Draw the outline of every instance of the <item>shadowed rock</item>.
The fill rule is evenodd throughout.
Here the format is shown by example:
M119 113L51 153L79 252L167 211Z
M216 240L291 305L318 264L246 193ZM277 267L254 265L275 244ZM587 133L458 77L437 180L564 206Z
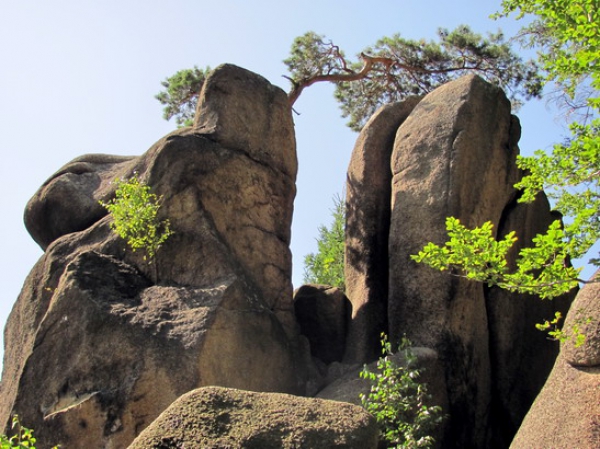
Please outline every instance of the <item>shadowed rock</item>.
M64 167L46 182L27 205L26 220L34 238L46 251L31 273L6 325L6 346L0 400L0 422L6 427L11 413L18 413L24 424L35 429L42 446L59 443L65 447L125 448L133 438L181 394L203 385L218 385L253 390L304 393L306 357L300 353L292 299L290 233L295 186L296 158L292 117L285 93L258 75L227 64L213 71L202 92L196 126L172 132L139 157L83 156ZM150 264L110 230L110 216L96 203L114 196L114 178L130 178L135 172L161 199L160 219L168 217L174 232Z
M35 428L42 449L58 442L65 447L124 448L178 397L201 386L216 385L247 390L311 394L330 383L321 394L346 400L356 393L353 380L335 378L378 355L380 332L387 331L393 345L405 334L418 350L435 403L442 405L448 417L437 441L444 448L505 448L551 368L558 347L533 329L534 323L567 310L572 295L551 303L502 292L418 265L411 259L427 242L444 243L446 216L455 216L470 228L491 220L499 237L514 229L519 237L518 250L555 219L542 194L532 205L519 205L513 185L521 176L515 165L520 128L502 91L477 77L467 76L439 88L422 99L385 107L367 124L355 148L348 176L347 284L353 311L349 326L349 302L341 296L298 300L292 301L290 233L297 164L291 112L286 94L259 76L229 64L216 69L203 85L194 126L172 132L139 157L88 155L72 161L51 177L28 203L25 218L27 228L46 253L31 271L4 330L6 347L0 395L0 422L6 429L11 413L18 413L26 426ZM287 398L273 407L285 407L286 417L260 418L252 423L274 423L267 434L253 428L244 434L243 403L251 408L263 401L256 396L208 389L210 425L216 426L216 435L180 433L199 423L176 412L157 422L148 438L164 437L164 447L175 447L190 436L218 440L236 425L248 447L303 447L348 447L350 435L335 427L348 421L340 414L321 420L332 407L325 405L322 417L306 412L302 419L317 419L317 431L295 414L323 404ZM573 419L564 435L585 446L597 436L598 350L596 296L588 288L579 308L594 318L583 330L591 336L583 348L565 347L545 396L560 390L568 414L585 416L581 439L572 435L581 429ZM130 178L135 172L161 199L160 219L168 217L174 232L150 264L110 230L110 217L97 201L114 197L114 178ZM524 448L531 443L545 421L537 408L527 417ZM219 415L213 407L226 402L231 411ZM568 324L581 321L583 316L569 314ZM537 399L544 408L552 408L551 399ZM358 446L371 447L369 432Z
M381 332L387 332L388 258L388 241L390 218L391 180L390 161L397 129L418 103L419 98L413 97L402 102L384 106L370 119L362 130L354 147L347 174L346 195L345 283L346 293L352 304L352 320L350 326L345 361L349 363L362 363L371 361L377 358Z
M557 311L565 315L573 298L574 293L550 300L541 300L536 296L512 293L500 288L484 289L488 320L492 387L490 418L491 425L488 435L491 447L508 447L529 409L545 382L557 356L559 347L558 342L549 341L547 333L538 331L535 325L553 317ZM517 230L518 240L507 257L514 262L520 250L532 245L532 239L538 234L543 233L554 220L560 219L560 214L549 212L549 204L544 194L540 193L534 202L529 204L519 203L515 200L506 207L498 227L498 238L502 239L509 231Z
M596 272L593 278L594 282L584 286L575 299L565 321L563 329L570 333L576 324L586 339L582 346L576 347L574 337L564 343L548 380L531 408L510 447L514 449L524 449L533 447L556 448L600 448L600 282L600 272Z
M346 340L350 315L350 303L342 291L337 288L323 285L305 285L296 290L294 297L294 304L296 316L301 332L309 341L312 355L326 364L342 360L346 346Z
M442 446L450 448L506 447L550 370L558 349L534 328L535 323L553 315L555 310L566 311L573 295L554 302L545 302L501 291L436 271L411 259L430 241L441 244L447 240L445 222L448 216L458 217L465 226L473 228L491 220L499 236L514 229L520 238L518 248L529 245L534 235L544 231L555 218L543 196L532 205L516 205L517 193L513 186L522 177L515 164L520 134L519 122L510 112L510 104L502 90L473 75L447 83L424 97L413 109L398 104L398 126L390 159L391 175L386 177L385 150L391 131L384 126L379 139L371 137L368 125L356 146L349 172L349 192L346 266L348 293L354 308L347 349L348 361L371 357L365 350L375 351L378 345L373 342L382 330L388 330L391 342L397 342L404 334L416 346L433 349L439 356L438 372L429 374L444 379L447 389L434 401L448 404L448 419ZM372 119L373 123L389 124L383 118L393 110L388 106ZM368 154L380 154L382 159L375 158L366 163ZM380 197L391 198L387 207ZM387 241L387 250L380 248Z

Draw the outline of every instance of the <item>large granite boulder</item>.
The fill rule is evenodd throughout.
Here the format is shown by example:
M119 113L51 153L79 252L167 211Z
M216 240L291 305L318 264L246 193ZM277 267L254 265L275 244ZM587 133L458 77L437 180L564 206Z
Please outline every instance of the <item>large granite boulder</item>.
M392 160L392 208L389 240L390 270L388 307L391 338L396 339L405 334L415 345L433 348L441 355L447 385L449 424L445 440L448 447L506 447L506 442L493 439L504 419L522 415L535 395L541 388L557 349L539 338L527 339L536 322L535 317L555 308L557 304L547 307L540 301L530 300L525 308L531 308L534 312L523 314L523 308L499 309L486 300L489 290L482 285L436 271L411 259L427 242L443 243L446 239L445 218L453 215L470 228L491 220L497 230L509 221L526 245L531 232L542 230L552 219L547 203L524 207L534 209L528 217L538 220L535 225L524 220L509 220L517 193L513 186L521 175L515 164L520 134L519 121L511 115L510 104L501 90L476 76L470 75L444 85L424 98L398 129ZM538 371L528 368L521 372L499 355L491 337L498 337L499 322L508 323L509 335L504 337L504 347L522 345L529 357L518 362L534 366ZM526 385L529 392L515 413L503 410L511 400L494 396L509 391L508 386L496 388L497 377L509 376L512 392L520 391L513 384ZM491 411L495 401L499 403L494 416ZM519 423L513 423L508 434L515 431ZM560 305L564 313L569 305L567 301ZM509 294L506 301L521 299Z
M596 272L591 283L584 286L575 299L565 321L563 328L570 335L576 325L585 338L583 345L577 346L573 334L562 346L560 352L549 378L524 420L510 447L516 449L539 448L600 448L600 282L600 272Z
M391 341L398 341L405 334L415 346L433 349L439 356L438 377L445 379L446 390L436 402L448 404L448 419L442 447L454 448L507 447L529 406L542 387L559 348L535 330L535 323L554 315L555 310L566 312L573 295L554 302L544 302L532 297L525 298L436 271L411 259L430 241L440 244L446 241L445 218L453 215L468 227L480 226L488 220L494 224L497 236L515 229L519 237L519 248L528 245L535 234L544 231L555 218L542 194L535 204L521 205L517 203L518 192L512 186L522 177L515 164L520 134L519 120L511 114L511 105L501 90L476 76L470 75L446 84L424 97L415 105L398 105L397 128L390 158L391 176L386 173L385 160L375 163L366 183L367 161L389 153L389 140L368 138L372 132L367 124L356 148L348 179L349 205L346 273L350 275L348 295L353 304L353 319L346 352L348 361L367 361L371 354L362 348L376 349L372 342L382 329L389 332ZM390 195L387 213L384 203L373 202L373 189ZM372 119L373 128L393 110L388 106ZM388 241L387 253L380 245ZM386 126L384 136L392 133Z
M28 204L25 221L34 238L46 252L32 270L8 320L5 332L5 354L0 399L0 423L5 428L12 413L18 413L24 424L35 429L42 447L59 443L65 447L124 448L178 396L202 385L219 385L250 390L304 393L307 355L301 354L292 301L290 233L295 186L296 162L293 122L286 94L261 77L237 67L225 64L214 71L206 82L200 98L196 124L167 135L140 157L84 156L63 167L43 185ZM111 217L96 203L114 196L114 178L128 178L135 173L162 198L161 218L168 217L174 231L150 265L139 252L133 252L109 227Z
M470 75L444 85L422 99L398 130L392 160L392 205L389 245L390 269L388 308L391 339L397 339L405 334L415 345L433 348L441 355L447 385L449 421L444 447L507 447L493 437L506 414L512 417L523 413L523 403L518 412L490 414L495 393L506 392L506 388L495 389L496 376L503 376L506 364L493 364L506 359L492 359L498 349L490 343L490 326L496 326L493 322L506 320L510 323L509 346L523 345L530 356L525 362L546 371L534 372L528 368L522 373L509 366L510 383L522 383L531 389L527 399L531 400L540 389L556 348L538 350L549 343L525 339L531 332L519 333L520 328L533 329L536 321L530 318L540 313L522 313L519 309L490 311L486 299L488 291L483 285L436 271L411 259L428 242L442 243L446 240L445 217L457 217L467 227L476 227L490 220L498 231L517 195L513 185L521 177L515 163L521 127L511 113L510 104L501 90L476 76ZM551 220L548 204L538 209L536 231ZM541 302L530 301L528 308L548 310ZM522 234L525 223L514 223L520 238L528 238ZM507 399L499 399L503 407Z
M317 449L345 448L350 449L377 449L378 431L375 419L362 408L346 403L274 393L260 393L213 387L205 387L190 392L178 399L135 439L129 449L166 448L223 448L290 449L294 448Z
M386 105L381 108L371 117L362 130L355 145L348 168L346 186L346 200L345 277L346 293L352 304L352 320L350 325L345 359L346 363L357 363L370 362L378 357L380 336L387 328L388 260L388 242L390 218L391 184L392 177L390 163L396 132L401 123L405 120L419 101L419 97L412 97L402 102Z

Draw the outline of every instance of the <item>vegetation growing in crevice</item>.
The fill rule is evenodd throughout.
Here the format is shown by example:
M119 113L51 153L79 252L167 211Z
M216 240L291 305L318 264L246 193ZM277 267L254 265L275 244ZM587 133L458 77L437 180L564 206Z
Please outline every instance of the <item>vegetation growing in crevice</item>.
M371 371L365 366L360 374L361 378L369 380L371 384L370 393L360 395L362 406L375 417L380 428L383 437L389 448L404 448L408 449L425 448L432 448L435 441L432 435L443 420L442 407L427 405L431 398L427 391L427 385L419 381L421 371L415 367L417 358L411 349L411 342L404 337L397 351L403 355L403 360L400 365L392 360L392 346L385 334L381 334L382 356L378 361L376 371Z
M146 251L143 257L150 265L155 257L157 252L165 241L173 234L168 219L159 220L158 215L161 206L160 202L162 198L151 192L150 186L140 181L136 173L128 180L119 179L115 181L116 186L115 197L107 202L100 202L108 211L113 219L110 226L118 235L126 241L133 251L140 249ZM158 268L155 262L155 274L158 282Z

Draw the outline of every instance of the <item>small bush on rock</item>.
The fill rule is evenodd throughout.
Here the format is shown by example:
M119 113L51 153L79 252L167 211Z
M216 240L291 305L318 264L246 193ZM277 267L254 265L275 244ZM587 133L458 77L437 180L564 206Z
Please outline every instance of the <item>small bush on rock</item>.
M398 365L390 358L393 354L392 347L385 334L382 334L382 356L377 363L377 370L371 373L365 365L359 376L372 382L370 393L360 395L362 406L375 417L385 440L391 448L404 448L408 449L432 447L434 440L430 433L441 423L443 418L440 406L429 406L424 403L431 397L427 392L427 385L419 382L420 371L414 367L417 358L411 350L409 341L404 337L397 351L402 351L404 358L404 365Z
M141 248L145 249L146 253L144 259L148 258L152 259L160 247L172 233L169 220L159 221L157 217L160 206L160 198L150 191L150 187L138 180L136 173L130 180L115 180L117 188L115 194L115 198L106 203L100 202L113 217L112 229L121 237L126 240L129 245L134 251Z

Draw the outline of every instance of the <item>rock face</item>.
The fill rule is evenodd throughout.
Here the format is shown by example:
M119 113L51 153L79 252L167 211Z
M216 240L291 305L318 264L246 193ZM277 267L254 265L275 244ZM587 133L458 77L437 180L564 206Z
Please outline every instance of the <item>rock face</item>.
M367 394L370 390L370 384L368 380L362 379L359 375L364 366L350 366L347 370L334 381L328 385L318 393L317 397L331 400L349 402L357 405L361 405L360 394ZM429 348L412 347L411 350L416 359L414 367L420 370L421 374L419 378L420 382L427 384L429 394L434 398L443 397L446 390L445 379L435 374L440 372L441 367L438 354L433 350ZM402 352L391 355L390 360L397 366L403 366L407 364ZM369 371L376 372L377 361L366 365ZM444 403L430 404L444 407L448 405Z
M0 400L0 421L5 427L11 413L18 413L24 424L34 428L42 446L59 443L65 447L124 448L178 396L200 386L213 384L250 390L304 393L305 356L301 355L292 302L290 236L296 172L295 140L291 112L285 93L259 76L227 64L215 70L203 87L195 127L181 129L163 138L140 157L86 156L74 160L49 179L29 202L24 220L33 237L46 251L29 276L9 318L5 334L6 348ZM161 215L169 217L174 233L159 251L151 265L109 229L110 217L96 203L114 195L114 178L128 178L135 173L162 197Z
M353 160L370 160L364 153L390 154L391 178L386 173L384 161L377 164L381 180L376 189L385 193L388 180L390 193L389 223L385 223L386 212L372 212L371 187L356 181L361 170L351 165L347 188L350 193L347 208L352 211L347 228L349 245L346 272L351 274L353 285L368 286L347 291L353 306L353 335L371 341L381 328L386 328L393 342L406 335L415 346L431 348L439 355L442 369L435 375L446 379L447 390L437 403L448 402L447 430L441 446L451 448L506 447L535 396L542 386L557 352L557 347L539 335L530 338L541 318L553 316L555 310L566 311L571 298L551 303L521 298L438 272L411 260L427 242L443 243L446 239L445 218L452 215L471 228L490 220L498 232L516 230L521 242L526 246L535 233L543 231L554 218L544 197L533 205L516 206L517 192L512 187L521 175L515 165L520 131L518 120L510 114L510 104L502 91L476 76L467 76L436 89L414 105L399 105L398 126L390 151L390 140L382 139L374 145L356 145ZM350 347L347 352L351 361L369 361L370 353ZM354 223L362 213L371 224L375 215L385 222L364 229ZM373 257L373 244L379 248L388 241L387 258ZM367 124L359 140L368 142L371 131ZM363 257L357 248L369 248ZM361 310L371 310L365 316L361 318ZM382 311L382 304L387 304L387 314ZM523 393L518 400L509 396Z
M191 391L177 400L153 423L136 438L129 449L164 448L237 448L286 449L298 448L313 449L347 448L366 449L377 449L378 431L374 418L360 407L345 403L273 393L255 393L215 387L207 387Z
M415 347L435 404L443 406L447 419L436 440L442 448L506 448L551 370L559 348L535 330L534 324L568 309L572 295L550 302L511 294L435 271L410 259L428 242L445 242L445 217L455 216L470 228L491 220L499 237L514 229L520 239L512 257L555 219L543 194L533 204L521 205L512 186L521 176L515 165L521 128L501 90L472 75L444 85L427 96L384 107L366 124L355 147L348 173L346 274L347 296L323 286L304 286L292 300L290 238L297 163L291 110L286 94L256 74L225 64L208 77L200 96L194 126L168 134L140 157L85 155L64 166L44 184L27 205L24 222L45 253L30 274L6 324L4 364L0 394L0 424L6 428L13 412L35 430L41 447L125 448L160 415L132 447L374 447L373 420L351 405L211 388L192 392L161 414L173 401L192 390L210 385L265 392L312 394L328 384L319 396L354 401L363 385L355 381L362 363L374 361L380 351L380 332L386 332L393 343L405 334ZM567 325L584 320L588 341L581 349L565 345L551 378L514 443L515 447L534 447L544 427L546 447L593 447L598 437L598 368L600 364L597 283L580 294L577 308L585 315L569 314ZM174 232L149 264L139 252L134 252L110 229L110 217L99 203L115 196L114 180L135 175L161 197L161 217L168 217ZM562 410L577 418L564 431L547 425L564 423ZM566 400L559 416L553 401ZM210 419L198 422L196 412Z
M376 359L379 355L380 334L387 331L388 246L390 217L391 185L392 176L390 162L396 130L418 103L419 98L413 97L399 103L384 106L369 120L360 134L353 151L347 174L345 273L346 292L352 303L352 320L350 326L345 361L349 363L369 361Z
M590 283L579 292L567 316L563 329L572 330L574 325L579 326L581 332L586 338L583 345L576 347L574 338L566 341L562 347L551 374L547 382L526 417L510 447L517 449L536 447L571 448L600 448L600 283ZM600 279L600 272L596 272L594 280Z
M566 295L549 301L523 294L514 294L498 288L484 289L488 322L492 387L491 396L490 421L496 425L489 427L489 440L495 442L496 447L508 447L512 437L516 432L539 391L545 382L557 356L557 343L549 341L547 334L536 329L533 323L541 323L554 316L556 310L564 314L573 299L573 295ZM503 238L509 231L518 230L519 239L513 247L510 257L514 260L519 251L539 233L543 233L552 222L560 217L554 213L548 213L549 205L545 195L539 195L532 204L520 204L515 201L507 206L499 223L498 232L499 238Z
M300 331L309 341L312 356L327 364L342 360L346 346L347 327L350 320L350 303L342 291L334 287L319 285L304 285L294 292L294 303L296 318L300 327Z

